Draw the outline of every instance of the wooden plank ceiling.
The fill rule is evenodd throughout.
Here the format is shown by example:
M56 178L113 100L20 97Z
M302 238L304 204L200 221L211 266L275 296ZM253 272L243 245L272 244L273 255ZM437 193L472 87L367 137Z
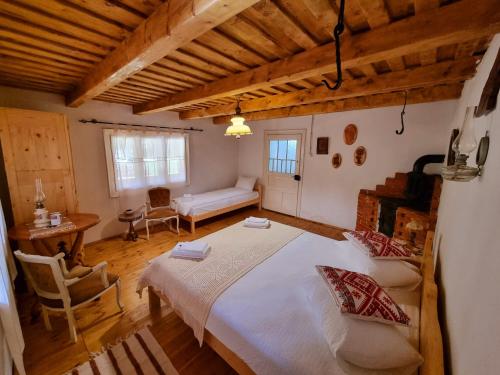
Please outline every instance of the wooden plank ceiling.
M135 114L167 110L177 111L182 119L213 117L215 123L226 124L235 107L236 95L240 96L242 110L250 120L304 115L401 104L407 89L409 103L459 98L463 82L474 74L477 61L482 57L493 35L500 31L500 14L497 0L346 0L346 29L342 37L342 52L344 83L340 91L330 92L320 83L324 78L332 82L336 77L335 58L331 32L337 18L339 0L10 0L0 0L0 84L63 94L69 105L76 106L90 99L133 105Z

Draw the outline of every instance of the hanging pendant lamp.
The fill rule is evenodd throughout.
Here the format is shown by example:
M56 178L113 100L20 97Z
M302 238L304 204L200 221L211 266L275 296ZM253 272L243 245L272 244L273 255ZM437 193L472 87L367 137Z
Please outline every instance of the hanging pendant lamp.
M239 97L238 97L236 110L235 115L230 120L232 124L226 128L225 136L234 136L238 139L243 135L252 135L253 133L251 129L245 122L245 118L241 114L241 110L239 104Z

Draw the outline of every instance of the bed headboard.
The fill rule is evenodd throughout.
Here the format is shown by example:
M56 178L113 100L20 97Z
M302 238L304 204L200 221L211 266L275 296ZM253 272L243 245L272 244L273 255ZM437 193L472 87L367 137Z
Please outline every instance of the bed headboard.
M420 329L419 337L420 347L420 352L424 358L424 362L419 371L420 375L444 375L443 346L442 336L438 316L437 304L438 290L434 276L433 243L434 235L434 231L428 231L426 238L421 269L423 280L421 298Z

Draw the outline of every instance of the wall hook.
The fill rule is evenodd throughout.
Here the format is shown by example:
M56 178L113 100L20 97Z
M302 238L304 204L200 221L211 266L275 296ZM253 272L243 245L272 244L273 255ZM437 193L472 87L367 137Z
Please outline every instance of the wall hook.
M396 130L395 132L397 135L401 135L404 133L405 129L405 125L404 120L406 104L407 104L407 99L408 93L405 89L404 94L405 92L405 96L404 105L401 114L401 128L400 130Z

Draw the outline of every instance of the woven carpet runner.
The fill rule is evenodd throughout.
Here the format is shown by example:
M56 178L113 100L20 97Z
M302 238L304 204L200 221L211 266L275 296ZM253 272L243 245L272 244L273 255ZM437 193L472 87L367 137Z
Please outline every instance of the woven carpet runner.
M151 333L148 327L146 327L97 356L67 373L73 375L127 375L131 374L148 375L178 375L178 373L161 347Z

